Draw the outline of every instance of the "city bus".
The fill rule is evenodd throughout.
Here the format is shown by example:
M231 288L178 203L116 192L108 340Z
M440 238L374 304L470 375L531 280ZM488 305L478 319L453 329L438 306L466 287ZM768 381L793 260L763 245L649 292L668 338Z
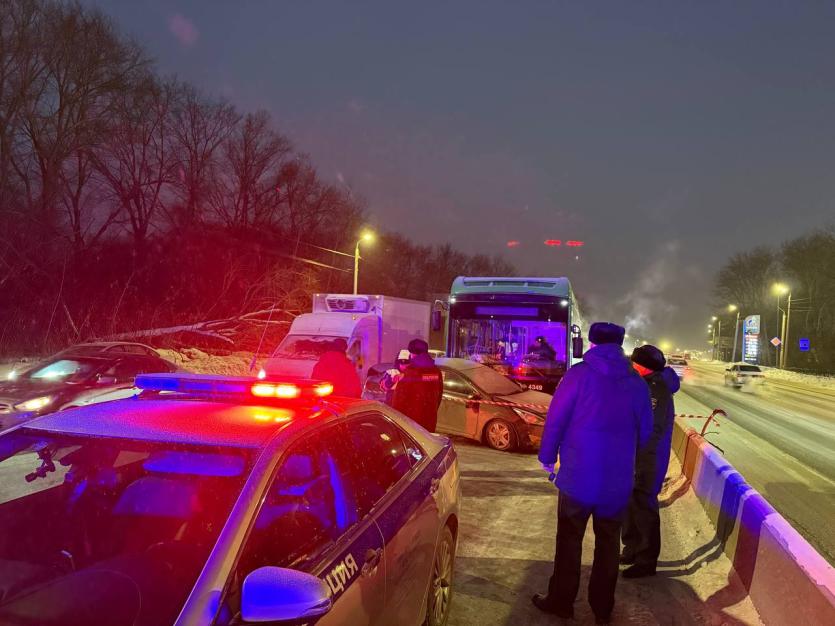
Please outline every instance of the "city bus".
M582 341L583 323L575 295L568 278L458 277L453 282L448 303L446 352L450 357L470 359L492 367L528 389L552 393L567 369L576 360L582 358Z

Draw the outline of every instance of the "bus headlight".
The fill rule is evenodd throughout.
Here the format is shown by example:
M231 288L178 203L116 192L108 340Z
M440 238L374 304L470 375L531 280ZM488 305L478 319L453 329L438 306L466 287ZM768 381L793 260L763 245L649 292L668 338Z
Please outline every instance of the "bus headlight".
M521 409L517 408L513 408L513 411L524 421L529 424L534 425L543 425L545 420L543 416Z

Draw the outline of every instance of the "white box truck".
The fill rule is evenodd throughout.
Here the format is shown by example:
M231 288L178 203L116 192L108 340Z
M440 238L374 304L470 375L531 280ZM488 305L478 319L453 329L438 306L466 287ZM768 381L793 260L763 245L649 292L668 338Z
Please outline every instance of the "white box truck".
M314 294L312 312L300 315L293 321L288 333L265 364L264 371L269 375L309 377L321 354L327 350L335 338L343 338L347 341L349 358L356 364L361 380L365 380L369 368L379 363L393 361L400 350L406 347L411 340L417 338L428 340L431 309L431 303L379 295Z

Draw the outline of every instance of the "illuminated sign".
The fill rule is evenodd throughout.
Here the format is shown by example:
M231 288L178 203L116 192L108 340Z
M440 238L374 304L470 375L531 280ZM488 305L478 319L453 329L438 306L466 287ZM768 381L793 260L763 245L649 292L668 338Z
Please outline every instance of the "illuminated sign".
M501 316L524 317L538 317L539 313L539 309L535 307L501 306L476 306L475 311L476 315L483 316Z
M742 360L747 363L757 364L759 357L760 337L761 315L752 315L746 317L743 324L744 334L743 332Z

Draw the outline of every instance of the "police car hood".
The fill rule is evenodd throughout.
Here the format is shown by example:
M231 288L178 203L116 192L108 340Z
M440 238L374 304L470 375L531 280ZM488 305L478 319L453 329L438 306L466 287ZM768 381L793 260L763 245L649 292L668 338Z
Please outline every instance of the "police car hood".
M537 413L545 414L546 413L552 399L551 395L539 391L527 390L522 392L503 396L494 396L495 400L506 402L529 405L536 405L536 408L530 407L522 407Z

